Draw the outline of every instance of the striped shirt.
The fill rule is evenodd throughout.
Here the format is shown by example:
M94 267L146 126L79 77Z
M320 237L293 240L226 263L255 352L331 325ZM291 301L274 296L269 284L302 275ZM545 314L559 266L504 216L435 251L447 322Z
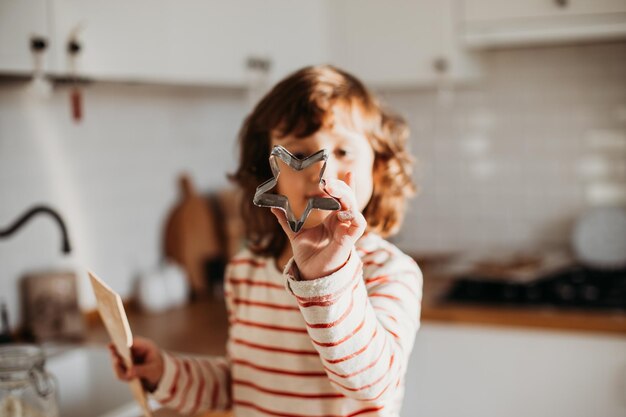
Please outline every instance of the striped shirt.
M404 392L404 375L419 325L422 290L422 274L416 263L394 246L373 233L368 233L358 241L347 262L341 269L326 277L308 281L297 279L297 272L292 259L283 272L278 270L273 258L261 257L245 250L233 258L228 266L225 279L225 295L229 318L229 337L226 357L195 357L164 354L165 370L161 381L153 396L164 405L191 414L201 411L233 409L235 416L291 416L295 417L348 416L399 416Z

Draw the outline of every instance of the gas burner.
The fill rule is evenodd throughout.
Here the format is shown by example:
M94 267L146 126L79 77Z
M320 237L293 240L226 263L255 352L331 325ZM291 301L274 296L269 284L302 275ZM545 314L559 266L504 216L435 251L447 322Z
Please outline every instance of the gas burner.
M613 310L626 311L626 269L611 271L595 270L577 266L533 281L521 283L469 275L460 277L444 297L444 301L500 306L548 306L571 309L597 310Z

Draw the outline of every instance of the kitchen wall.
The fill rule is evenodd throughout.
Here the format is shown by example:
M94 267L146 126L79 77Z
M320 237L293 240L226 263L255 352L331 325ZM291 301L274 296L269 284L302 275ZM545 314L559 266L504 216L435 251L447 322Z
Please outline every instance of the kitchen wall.
M573 222L587 207L606 204L626 204L626 42L609 44L519 49L487 52L483 55L486 77L480 85L430 91L393 92L385 94L386 101L407 118L412 128L412 146L417 158L417 177L422 193L413 201L404 227L396 242L404 248L425 252L475 249L488 251L498 247L534 249L567 245Z
M234 169L236 158L235 139L240 122L248 108L246 93L240 90L198 89L128 85L92 84L84 88L84 120L78 125L71 120L68 87L56 88L48 98L30 91L30 85L13 83L0 86L0 225L6 226L33 203L47 203L59 210L66 220L74 250L70 257L62 257L59 230L50 218L36 217L8 240L0 240L0 297L8 301L12 324L18 320L17 281L26 271L70 268L79 272L82 278L81 295L83 306L94 306L84 271L90 267L125 297L131 293L133 275L154 267L160 262L162 231L165 217L178 197L176 177L182 170L190 173L199 191L211 191L227 185L226 173Z
M397 243L407 250L424 252L511 247L537 247L567 245L572 220L590 205L625 200L626 185L626 43L485 52L485 79L479 85L450 88L381 92L385 100L407 118L413 130L412 148L418 159L416 177L422 192L412 203ZM90 267L124 296L130 296L134 274L159 264L161 233L166 213L177 198L176 175L183 170L191 173L199 189L206 191L226 186L225 173L235 167L235 134L250 105L245 91L237 90L95 83L84 87L84 119L79 125L71 122L67 87L56 88L47 99L26 84L13 82L0 84L0 225L6 225L31 204L44 201L59 209L66 219L75 250L70 258L61 257L59 231L49 219L37 218L9 240L0 241L0 295L9 302L12 323L17 323L17 284L19 277L31 269L72 268L81 272ZM83 284L81 299L85 308L94 305L88 287Z

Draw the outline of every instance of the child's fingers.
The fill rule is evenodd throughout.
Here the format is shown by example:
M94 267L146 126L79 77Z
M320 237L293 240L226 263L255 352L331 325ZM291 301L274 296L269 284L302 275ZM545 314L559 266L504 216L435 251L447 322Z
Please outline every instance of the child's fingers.
M134 378L134 376L132 370L129 370L123 367L123 364L116 363L114 368L116 376L121 380L125 381L129 381Z
M153 360L160 355L160 351L157 345L153 344L155 343L149 339L144 338L140 337L135 337L133 340L133 344L131 347L131 352L134 365L149 362Z
M132 374L132 370L127 369L122 359L114 350L114 348L111 349L113 367L114 371L119 380L127 381L131 380L133 376Z
M135 337L132 344L131 349L133 356L144 356L148 354L155 349L155 345L151 340L140 337Z
M341 209L336 215L336 219L342 227L346 235L358 238L364 231L367 223L363 215L359 211L355 193L353 189L354 185L354 178L352 173L348 173L345 178L346 181L334 180L327 180L325 187L326 192L339 201L341 205Z
M121 356L113 344L112 343L108 345L108 347L113 359L120 360L121 362L122 358Z
M118 377L123 380L128 381L138 376L136 369L137 365L133 364L130 368L126 366L125 362L123 358L111 342L108 346L111 353L115 372ZM131 348L133 355L136 355L134 351L135 347Z
M148 364L146 365L133 365L133 367L131 371L131 375L132 377L145 378L149 376L154 370L154 365L152 364Z
M364 217L361 212L355 211L340 211L337 215L337 220L342 227L344 231L345 235L355 238L360 237L363 233L366 227L367 223Z
M325 191L334 198L338 200L341 206L342 210L352 210L356 209L357 205L356 201L356 197L352 189L346 182L340 180L334 179L329 179L325 181L324 188Z
M359 238L364 232L367 226L367 222L363 214L357 211L356 215L350 226L349 231L348 229L348 234L355 238Z
M349 211L340 211L338 214L338 219L345 223L349 223L354 224L357 213L354 208ZM345 182L352 191L354 196L354 203L356 208L356 196L355 183L353 173L350 171L346 173Z

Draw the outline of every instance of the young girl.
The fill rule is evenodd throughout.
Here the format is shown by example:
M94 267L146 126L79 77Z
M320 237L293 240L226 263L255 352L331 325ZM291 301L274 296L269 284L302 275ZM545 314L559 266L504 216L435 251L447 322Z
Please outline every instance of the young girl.
M399 416L404 392L404 378L419 323L423 276L415 262L381 237L395 233L401 225L406 199L415 191L410 177L410 158L404 146L409 132L401 119L386 113L358 79L334 67L322 66L301 69L275 86L260 102L246 120L240 133L241 154L239 167L233 178L244 191L243 209L248 247L230 261L225 278L225 294L230 326L226 357L189 357L163 352L148 339L135 338L133 350L142 362L126 370L113 348L114 368L122 381L138 377L161 404L191 414L206 410L234 409L234 416ZM272 176L268 158L272 146L280 144L300 159L326 148L330 154L321 187L318 172L281 176L275 192L287 196L295 213L299 216L310 197L330 195L340 202L340 211L313 210L301 232L292 233L281 210L254 207L252 201L256 187Z

